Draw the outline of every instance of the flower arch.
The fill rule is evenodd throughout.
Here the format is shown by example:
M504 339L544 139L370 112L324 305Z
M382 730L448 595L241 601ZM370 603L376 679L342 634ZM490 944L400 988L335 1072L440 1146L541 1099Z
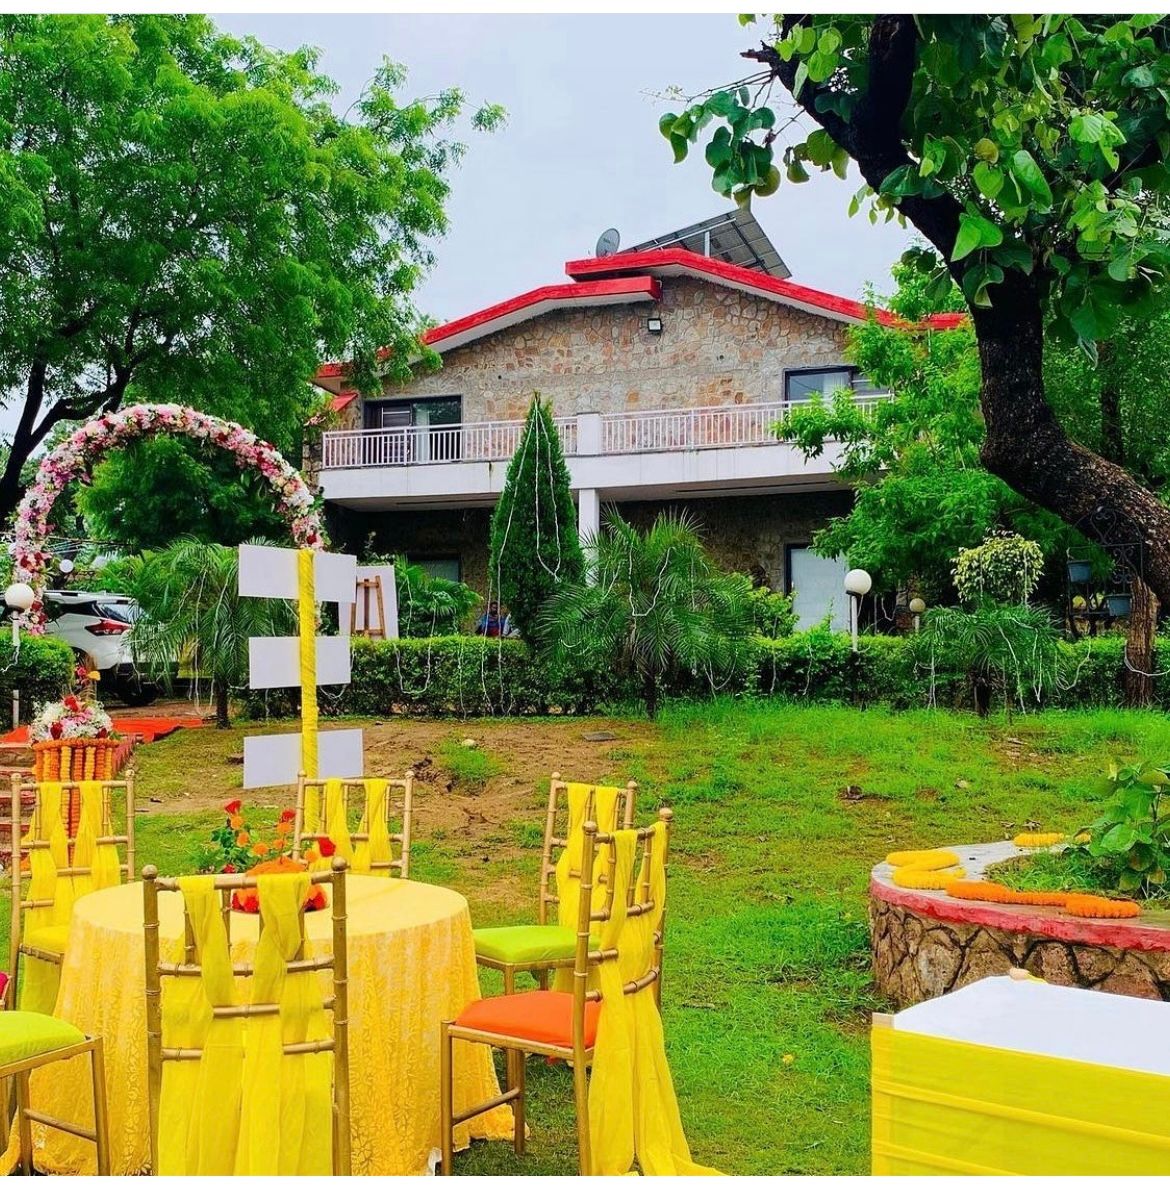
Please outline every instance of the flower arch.
M43 459L33 483L18 508L12 553L14 565L13 580L24 580L33 587L35 599L24 620L29 633L44 632L43 590L46 566L51 557L46 547L49 514L60 492L75 478L84 479L107 452L130 442L164 433L184 436L231 452L239 468L257 470L267 481L274 494L278 511L287 519L295 542L301 548L322 549L326 540L312 494L300 473L270 444L239 424L175 404L139 404L89 420Z

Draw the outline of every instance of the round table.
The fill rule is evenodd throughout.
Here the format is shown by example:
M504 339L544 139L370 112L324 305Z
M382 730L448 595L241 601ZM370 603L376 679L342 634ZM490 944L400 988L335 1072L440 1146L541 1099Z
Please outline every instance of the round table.
M424 1174L433 1162L440 1138L439 1026L480 996L467 900L454 891L420 882L349 874L347 887L352 1141L354 1174ZM142 883L130 883L91 894L75 904L55 1014L105 1041L112 1174L142 1173L149 1161ZM35 1071L31 1089L32 1107L87 1125L93 1124L85 1059ZM454 1107L457 1112L500 1091L487 1047L456 1043ZM36 1167L52 1173L95 1173L93 1147L88 1142L35 1125ZM160 936L163 960L181 958L182 902L178 893L160 894ZM460 1145L472 1137L512 1139L512 1110L502 1106L464 1125ZM232 961L251 961L258 933L258 917L233 912L231 917ZM308 953L325 954L331 950L331 912L327 909L305 915Z

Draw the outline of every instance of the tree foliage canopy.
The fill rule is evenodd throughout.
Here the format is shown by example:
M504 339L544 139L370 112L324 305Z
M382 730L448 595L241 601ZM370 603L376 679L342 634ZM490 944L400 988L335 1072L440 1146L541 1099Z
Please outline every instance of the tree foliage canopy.
M0 515L12 509L19 493L20 467L57 424L116 408L132 386L138 399L190 404L257 424L296 417L305 403L304 386L324 353L353 360L355 383L370 386L382 347L382 364L400 368L416 352L420 322L409 296L431 259L426 240L444 229L448 173L463 149L444 135L464 106L458 90L404 105L394 97L404 74L387 61L344 115L331 108L337 85L318 71L316 50L278 51L221 33L207 17L195 15L11 15L0 18L0 383L21 413L0 487ZM497 108L484 108L473 121L489 127L501 117Z
M904 213L932 241L913 258L943 286L952 274L973 306L990 306L1007 271L1037 276L1051 306L1055 327L1090 342L1111 333L1122 310L1149 296L1170 272L1170 246L1156 204L1170 189L1170 29L1160 16L958 15L879 17L844 14L783 15L766 18L763 44L743 55L766 64L767 74L709 94L681 113L664 115L659 125L680 159L714 121L705 152L717 191L740 198L773 191L782 181L805 182L811 168L846 175L849 158L857 160L866 183L853 199L852 210L871 202L873 218ZM770 83L779 79L818 126L778 124ZM786 145L781 134L796 129Z

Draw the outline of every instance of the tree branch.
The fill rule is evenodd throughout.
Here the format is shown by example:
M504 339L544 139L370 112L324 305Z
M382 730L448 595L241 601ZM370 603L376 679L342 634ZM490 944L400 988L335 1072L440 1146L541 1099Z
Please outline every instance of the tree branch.
M799 95L795 94L797 58L785 62L774 47L766 44L741 56L767 65L804 111L852 156L868 185L876 191L895 169L914 164L901 139L901 122L911 95L919 34L913 16L875 16L868 46L869 80L848 121L833 110L820 110L817 99L832 93L831 83L804 83ZM894 203L948 260L959 228L960 203L947 192L931 199L915 195L899 198ZM786 17L781 28L786 32L805 20L804 16Z

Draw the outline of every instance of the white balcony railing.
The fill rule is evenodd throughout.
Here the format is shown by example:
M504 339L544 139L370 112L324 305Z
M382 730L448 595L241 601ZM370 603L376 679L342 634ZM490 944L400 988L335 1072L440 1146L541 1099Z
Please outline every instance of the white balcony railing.
M616 455L764 445L778 443L772 427L800 404L793 401L604 414L587 413L554 421L565 455L591 454ZM431 426L327 432L323 436L322 467L326 469L389 467L457 462L500 461L510 459L518 446L524 422L517 420ZM870 412L889 395L868 392L855 401L862 410Z

